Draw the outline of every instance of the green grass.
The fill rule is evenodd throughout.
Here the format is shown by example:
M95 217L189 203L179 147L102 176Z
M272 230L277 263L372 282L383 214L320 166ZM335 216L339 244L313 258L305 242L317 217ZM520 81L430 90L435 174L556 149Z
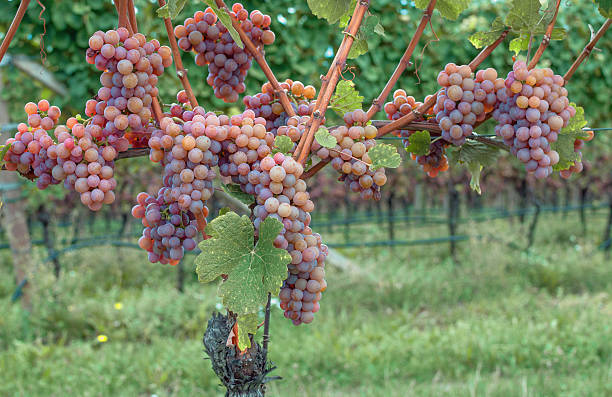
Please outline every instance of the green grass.
M447 243L440 245L343 250L358 267L347 272L328 265L328 287L314 323L296 328L283 318L280 308L272 308L270 357L283 379L270 384L269 396L612 396L612 265L597 248L606 218L599 212L589 213L588 236L581 236L576 214L543 216L533 247L528 253L520 248L525 246L526 226L501 220L462 225L459 232L479 237L458 244L458 264L449 259ZM36 286L33 312L29 316L9 300L14 288L10 258L4 251L0 266L0 396L223 396L223 390L204 356L201 338L207 319L218 304L215 285L200 286L192 275L192 258L188 262L188 275L184 294L175 291L176 269L147 263L141 251L106 247L72 252L62 257L63 276L55 283L48 265L38 265L33 278ZM396 239L427 238L445 234L444 226L413 227L397 224ZM353 237L367 242L386 238L387 225L351 225ZM325 241L343 242L343 227L324 234ZM45 252L36 250L35 256L42 261ZM108 342L98 342L98 335L107 335Z

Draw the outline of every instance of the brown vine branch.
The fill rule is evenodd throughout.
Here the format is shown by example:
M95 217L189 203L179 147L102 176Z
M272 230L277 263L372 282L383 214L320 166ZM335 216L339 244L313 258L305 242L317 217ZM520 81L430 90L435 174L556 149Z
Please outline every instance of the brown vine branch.
M427 99L424 103L412 112L380 128L378 132L378 137L383 136L391 132L399 129L425 114L431 107L433 107L436 101L436 95L434 94ZM469 64L470 68L474 71L493 51L505 38L507 36L509 29L505 29L500 35L496 41L483 49Z
M137 32L138 30L134 4L133 0L128 0L128 6L127 4L128 14L128 18L131 25L134 31Z
M246 49L254 58L264 73L275 92L279 97L280 102L285 112L290 116L295 116L296 114L284 89L280 85L276 77L267 62L262 52L256 47L252 41L246 34L242 28L239 21L235 17L231 15L230 11L225 4L223 0L215 0L218 7L225 10L231 18L232 25L239 35Z
M608 18L606 21L593 37L574 62L564 76L564 80L566 81L570 80L576 70L580 65L589 55L595 46L597 42L605 33L612 23L612 19Z
M176 73L186 93L192 108L198 106L197 100L194 94L187 76L187 71L184 67L182 61L179 48L174 33L174 29L170 18L164 18L164 23L171 49L175 65ZM165 0L158 0L159 7L163 7L166 3Z
M411 57L417 44L430 20L437 0L431 0L427 8L424 10L423 15L419 24L396 68L380 94L372 103L367 113L367 120L369 121L377 112L381 110L383 103L386 99L404 71L409 66Z
M531 69L535 67L550 42L552 33L555 25L560 5L561 0L557 0L556 5L555 11L551 20L547 28L544 36L541 43L536 52L531 60L528 65L528 69ZM531 37L530 39L530 47L531 45Z
M15 16L8 29L0 47L0 61L2 60L9 47L12 40L18 28L30 2L30 0L22 0L19 6Z
M348 54L358 32L366 12L369 7L369 0L360 0L357 4L354 11L347 29L344 33L344 37L322 85L321 89L318 96L307 133L303 134L294 155L302 165L305 163L306 158L310 152L315 133L321 124L325 114L328 105L345 65Z

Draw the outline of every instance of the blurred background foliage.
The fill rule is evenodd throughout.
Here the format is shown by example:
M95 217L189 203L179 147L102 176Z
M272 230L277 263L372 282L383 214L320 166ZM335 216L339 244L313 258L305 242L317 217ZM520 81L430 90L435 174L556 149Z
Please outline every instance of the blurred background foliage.
M117 18L112 1L61 0L43 1L46 9L42 15L46 23L39 20L40 6L33 1L8 52L30 55L33 59L40 57L40 35L46 27L44 38L45 64L69 89L69 95L60 98L17 70L3 69L6 88L1 94L11 105L11 117L17 121L23 118L23 104L26 99L47 98L61 107L65 115L83 112L85 100L95 94L99 86L99 72L85 62L85 50L90 36L97 30L106 30L116 26ZM313 16L304 0L242 1L247 9L257 8L272 16L276 42L266 50L267 60L280 81L289 78L320 87L319 76L325 73L342 38L341 29ZM436 11L413 57L414 65L405 72L396 88L402 88L418 99L436 91L436 74L447 62L468 63L479 52L466 40L474 32L487 30L495 16L506 16L509 2L474 0L469 8L455 21L444 20ZM373 37L368 53L348 62L352 72L344 72L344 78L354 80L367 105L376 97L395 68L422 15L410 0L379 0L371 3L370 11L381 19L386 35ZM580 68L569 85L570 99L585 108L591 127L605 126L612 103L608 88L612 85L612 68L607 67L606 60L612 52L612 41L604 39L598 43L598 48ZM566 40L551 42L540 64L563 74L590 38L589 24L597 30L604 20L592 2L563 0L557 24L569 31ZM207 109L236 113L243 104L226 104L214 97L212 90L204 81L208 71L195 66L193 55L182 53L183 59L198 99ZM168 43L162 21L155 16L157 1L135 0L139 30L164 44ZM507 47L508 39L482 66L493 66L503 75L512 65L512 54ZM173 102L180 85L171 67L160 80L160 98L166 103ZM20 1L10 0L0 3L0 32L6 32ZM266 77L255 64L247 77L247 93L256 93ZM173 24L178 24L197 10L205 8L204 2L190 1ZM377 118L385 118L381 112Z

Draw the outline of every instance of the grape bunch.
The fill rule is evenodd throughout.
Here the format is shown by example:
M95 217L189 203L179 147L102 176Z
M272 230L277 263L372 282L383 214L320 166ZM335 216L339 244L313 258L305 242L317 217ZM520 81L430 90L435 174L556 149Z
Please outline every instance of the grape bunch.
M114 161L117 155L115 148L99 144L88 128L72 117L68 119L66 125L55 125L61 113L57 106L50 106L48 101L42 100L35 104L31 102L25 105L25 110L28 115L27 123L20 123L15 137L6 140L10 147L5 156L6 168L35 179L39 189L44 189L52 184L58 184L63 181L65 188L79 192L82 203L97 212L104 204L109 204L115 201L114 190L117 184L114 178ZM52 129L54 138L48 134Z
M371 124L367 126L367 115L363 110L359 109L344 115L345 126L340 126L331 132L337 143L335 148L326 148L314 141L312 149L316 156L322 160L331 159L332 168L341 173L340 180L344 181L348 188L354 192L359 192L362 199L367 200L372 198L376 200L380 199L380 187L386 183L387 178L383 167L375 171L370 169L371 160L368 155L368 151L376 145L377 128Z
M321 243L321 236L313 232L309 225L311 220L310 212L314 209L314 203L310 199L305 181L300 178L303 172L303 167L293 159L278 152L274 156L267 156L260 161L258 168L249 175L252 182L257 184L256 205L253 212L256 217L254 223L256 230L265 218L272 217L280 221L284 227L273 243L276 247L287 250L291 256L291 262L288 266L288 277L283 283L279 296L285 317L292 320L294 325L313 322L314 315L319 309L319 301L327 286L325 279L324 261L328 253L327 247Z
M486 113L492 111L497 102L496 88L503 87L503 79L497 79L497 73L495 69L491 68L477 72L474 78L471 68L467 65L458 66L450 62L439 74L437 80L442 89L438 94L434 110L437 120L442 131L442 138L447 141L459 146L465 142L466 137L472 134L475 123L484 120Z
M428 155L419 156L411 154L412 160L416 161L430 177L435 177L440 172L448 170L448 160L445 151L449 144L446 141L438 139L433 141L430 146ZM384 110L389 120L396 120L403 116L408 114L423 104L419 102L416 102L415 98L406 94L405 90L399 89L393 93L393 101L387 102L384 106ZM397 136L405 138L402 142L406 148L410 143L408 139L413 132L409 130L400 130L392 133ZM433 115L433 109L429 109L425 116L427 122L437 123ZM425 99L427 101L429 97Z
M289 116L285 111L281 104L278 96L269 82L262 84L261 92L252 96L248 95L243 98L243 102L247 109L253 110L257 117L263 117L266 121L266 129L276 135L278 129L282 126L287 126L289 122ZM315 103L316 90L312 85L305 86L299 81L293 81L288 79L284 82L280 83L281 88L287 92L293 108L295 112L298 116L308 116L313 112Z
M554 74L550 68L528 70L524 61L516 61L513 66L513 71L509 72L504 85L498 89L497 95L500 101L493 114L498 123L495 129L496 134L504 139L505 144L511 148L511 152L524 164L526 171L534 174L538 178L545 178L552 173L553 167L559 160L559 154L551 148L551 143L556 142L561 129L566 126L570 118L574 116L575 110L569 103L563 77ZM581 164L574 167L574 171L579 171Z
M145 36L139 32L131 36L126 28L121 27L116 30L110 30L106 32L98 31L89 39L89 47L86 53L87 62L95 65L97 69L103 72L100 77L102 87L98 90L96 99L88 101L86 105L86 114L93 119L91 123L101 127L103 137L120 151L126 150L130 143L123 138L126 131L141 132L147 129L152 115L152 101L158 94L157 82L164 69L172 64L171 49L162 45L156 40L147 41Z
M574 140L574 152L577 153L579 160L575 161L573 165L569 168L565 170L560 170L560 176L565 179L570 178L572 174L582 172L583 168L582 155L581 150L583 149L585 142L592 140L594 137L593 131L587 131L588 135L586 138L582 138Z
M237 102L239 94L244 92L246 87L244 81L252 62L252 56L246 49L241 48L237 45L226 27L221 22L210 7L203 11L197 11L194 16L186 19L183 24L175 27L174 33L178 40L178 46L185 51L192 51L196 53L195 61L198 66L208 65L209 73L206 81L214 90L215 96L227 102ZM250 13L239 3L235 3L232 7L231 16L237 19L242 29L258 49L271 44L275 41L275 35L270 29L271 18L256 9Z

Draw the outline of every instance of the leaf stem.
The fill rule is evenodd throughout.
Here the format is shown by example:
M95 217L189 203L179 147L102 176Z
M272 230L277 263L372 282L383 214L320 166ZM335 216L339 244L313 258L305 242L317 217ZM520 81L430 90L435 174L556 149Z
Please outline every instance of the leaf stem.
M379 96L375 99L367 112L367 120L369 121L377 112L381 110L383 103L386 99L404 71L411 64L410 59L418 42L431 18L436 2L436 0L431 0L427 8L423 11L423 15L418 26L407 47L396 68L383 89Z
M263 348L265 352L265 356L267 359L267 353L270 336L269 338L270 313L271 303L271 295L272 294L268 293L267 302L265 309L264 327L263 342Z

